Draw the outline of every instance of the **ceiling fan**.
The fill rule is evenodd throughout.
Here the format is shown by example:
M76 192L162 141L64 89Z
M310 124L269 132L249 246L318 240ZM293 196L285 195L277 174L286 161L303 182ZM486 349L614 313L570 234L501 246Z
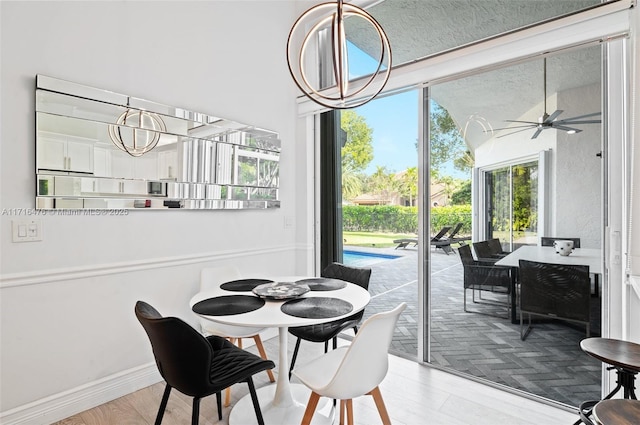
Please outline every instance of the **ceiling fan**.
M570 134L578 133L583 130L569 126L573 125L592 124L601 123L601 119L593 119L585 120L583 119L598 116L602 113L598 112L560 120L556 120L564 110L556 110L551 115L547 114L546 102L547 100L546 86L547 80L547 73L546 58L544 58L544 114L538 118L538 122L532 121L506 120L504 122L521 123L525 125L514 126L489 130L492 131L520 129L497 137L498 138L503 137L532 129L536 130L530 139L536 139L543 130L552 128L565 131Z

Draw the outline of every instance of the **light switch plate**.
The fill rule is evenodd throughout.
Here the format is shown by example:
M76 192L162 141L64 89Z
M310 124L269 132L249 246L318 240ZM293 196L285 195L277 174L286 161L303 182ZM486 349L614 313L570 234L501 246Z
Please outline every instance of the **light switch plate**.
M12 238L13 242L27 242L42 241L42 225L41 220L29 219L24 219L22 220L12 220Z

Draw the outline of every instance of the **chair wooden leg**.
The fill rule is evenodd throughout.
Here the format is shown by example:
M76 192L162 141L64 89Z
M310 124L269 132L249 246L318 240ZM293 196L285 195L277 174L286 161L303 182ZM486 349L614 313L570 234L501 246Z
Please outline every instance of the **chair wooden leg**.
M194 397L193 401L192 418L192 425L198 425L199 421L199 413L200 401L201 399L197 397Z
M344 420L346 405L346 400L340 400L340 412L339 425L344 425Z
M391 425L391 421L385 406L379 387L377 387L367 394L372 395L378 410L381 418L384 425Z
M225 390L225 394L224 407L229 407L230 405L230 395L231 387L227 387Z
M297 338L295 346L290 365L289 374L289 380L291 377L292 371L294 367L301 341L301 338Z
M168 383L165 388L161 402L156 419L155 424L156 425L160 425L162 421L163 416L169 397L172 388Z
M347 425L352 425L354 424L353 419L353 412L352 399L347 399L349 400L345 400L346 404L346 405Z
M268 360L265 349L261 340L261 337L258 335L254 335L253 338L255 342L258 351L260 355L264 360ZM265 372L267 372L270 382L275 382L275 378L271 369L269 369Z
M301 424L302 425L308 425L310 424L316 408L319 401L320 395L314 392L312 392L308 401Z

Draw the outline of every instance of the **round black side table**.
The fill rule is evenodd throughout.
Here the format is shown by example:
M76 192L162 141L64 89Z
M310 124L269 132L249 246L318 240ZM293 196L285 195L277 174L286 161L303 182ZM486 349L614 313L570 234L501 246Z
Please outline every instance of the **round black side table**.
M582 350L589 355L609 365L608 370L616 370L617 378L616 387L606 396L601 400L606 400L610 399L622 389L624 399L630 399L637 400L635 393L635 377L640 371L640 344L615 339L601 338L588 338L581 341L580 345ZM581 419L577 421L574 425L578 425L582 422L589 424L588 418L592 413L594 408L600 400L583 402L579 407L579 412Z

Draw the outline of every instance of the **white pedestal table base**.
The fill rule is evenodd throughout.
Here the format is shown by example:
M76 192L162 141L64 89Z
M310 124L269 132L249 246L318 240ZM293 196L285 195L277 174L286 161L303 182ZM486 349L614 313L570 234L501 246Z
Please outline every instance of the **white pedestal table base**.
M270 385L256 389L260 403L265 425L298 425L301 423L310 393L310 390L305 386L301 384L291 384L290 388L295 403L282 406L274 405L275 385ZM235 404L232 409L229 418L229 425L241 425L258 424L250 395L246 395ZM335 410L331 399L321 398L314 414L311 425L332 425L335 418Z

